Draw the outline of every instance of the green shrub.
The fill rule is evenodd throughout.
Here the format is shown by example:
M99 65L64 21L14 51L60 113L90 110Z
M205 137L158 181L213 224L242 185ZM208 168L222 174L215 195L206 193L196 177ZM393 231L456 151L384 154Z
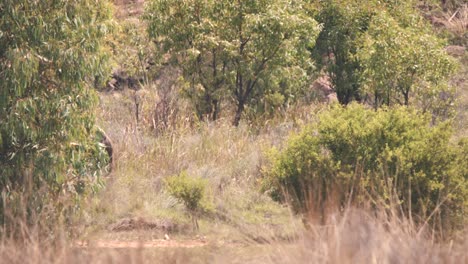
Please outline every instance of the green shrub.
M290 138L284 151L273 150L270 156L271 167L266 170L263 186L276 199L290 202L297 212L307 212L317 210L323 213L326 201L335 200L343 207L348 201L357 206L368 204L382 208L402 208L401 213L423 224L427 219L444 227L456 227L463 224L468 199L466 154L467 150L466 140L457 145L450 144L451 132L450 123L431 124L431 117L409 108L382 109L375 111L353 103L345 108L337 106L319 116L319 121L306 127L301 133Z
M205 197L205 191L207 184L206 180L201 178L191 177L184 171L177 175L172 176L166 179L165 182L167 191L180 202L184 204L188 211L192 219L192 223L195 230L199 228L197 219L199 214L201 210L205 209L204 199Z

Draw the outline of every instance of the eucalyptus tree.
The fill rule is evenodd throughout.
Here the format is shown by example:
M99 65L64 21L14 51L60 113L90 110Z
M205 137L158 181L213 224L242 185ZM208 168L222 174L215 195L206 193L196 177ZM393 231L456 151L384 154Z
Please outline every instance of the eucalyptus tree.
M235 107L234 126L238 125L246 107L259 105L267 98L280 98L280 104L285 104L294 99L306 86L309 74L313 68L308 49L314 45L315 39L320 29L316 21L306 14L303 8L304 2L299 0L292 1L278 0L239 0L235 1L193 0L176 1L172 0L154 0L149 3L146 16L149 23L148 30L151 37L165 52L169 52L183 70L185 79L189 84L187 90L194 102L199 115L210 114L214 120L219 112L219 104L221 100L231 100Z
M69 208L67 204L70 200L62 199L64 195L73 195L83 192L89 177L95 175L102 164L104 157L103 153L93 136L95 132L93 109L96 104L96 94L90 86L97 76L104 77L106 70L105 64L107 55L103 43L109 30L110 8L105 1L81 0L72 1L62 0L3 0L0 4L0 173L0 186L2 197L0 204L0 223L5 220L4 210L8 208L10 212L31 215L39 212L44 208L46 202L52 202L58 213Z

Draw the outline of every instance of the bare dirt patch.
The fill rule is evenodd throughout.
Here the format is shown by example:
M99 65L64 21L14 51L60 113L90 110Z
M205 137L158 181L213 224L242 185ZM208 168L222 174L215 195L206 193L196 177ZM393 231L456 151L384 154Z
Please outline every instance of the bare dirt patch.
M145 0L114 0L113 2L116 7L116 11L115 16L119 19L124 19L130 17L137 17L141 15L143 13Z
M101 240L91 241L87 242L83 241L76 243L76 248L87 248L110 249L129 249L152 248L189 248L202 247L208 244L206 241L200 239L188 240L176 240L154 239L156 240L144 241L129 241L107 240Z
M140 217L135 218L124 218L113 224L108 227L108 231L119 232L123 231L144 230L158 230L167 232L171 232L178 231L181 227L177 224L170 220L166 219L154 221L150 221Z

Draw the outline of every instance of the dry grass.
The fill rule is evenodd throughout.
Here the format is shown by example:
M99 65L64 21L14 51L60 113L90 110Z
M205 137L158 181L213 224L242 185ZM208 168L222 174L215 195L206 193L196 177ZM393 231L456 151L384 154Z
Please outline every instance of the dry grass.
M125 218L142 218L150 222L167 221L178 227L179 233L187 233L189 220L184 208L164 190L162 179L186 170L189 175L202 177L209 180L208 197L212 204L212 208L200 222L202 234L209 234L223 240L237 240L245 238L260 239L277 235L287 237L293 234L295 230L288 224L291 220L289 209L275 203L267 196L258 192L258 181L264 157L264 150L281 143L296 126L292 123L270 125L260 131L255 130L246 125L237 128L230 126L230 120L221 120L215 123L184 123L188 112L179 106L178 128L162 133L154 130L151 119L155 104L159 98L158 91L151 85L139 92L142 119L138 125L136 121L134 100L135 92L128 90L122 92L106 93L101 94L100 124L114 143L116 164L113 173L108 177L106 189L97 197L90 200L85 213L85 220L88 233L103 235L113 238L123 235L109 234L106 229L111 225ZM160 237L163 233L155 231L147 237ZM307 122L297 117L297 123Z
M87 229L91 236L98 234L104 238L127 240L160 238L162 234L153 231L114 233L105 230L106 226L123 217L141 217L152 220L169 219L180 225L188 222L182 207L172 198L165 193L161 182L162 178L187 170L190 174L204 177L210 181L210 195L214 205L214 213L203 218L199 235L207 236L208 246L196 249L180 249L166 261L176 263L359 263L455 263L468 257L463 249L467 246L466 236L461 235L456 239L438 244L428 231L421 232L412 223L394 216L369 214L363 211L350 210L335 214L325 226L311 224L309 230L305 231L300 219L290 214L289 210L275 203L257 191L257 182L264 157L263 150L275 145L281 145L290 132L313 119L315 114L324 107L293 109L294 113L286 112L282 118L269 121L258 130L243 123L238 129L231 126L229 120L221 120L216 123L204 123L184 126L161 135L149 130L150 124L143 121L138 129L131 104L132 90L122 93L101 95L101 121L115 142L117 149L117 167L105 192L95 200L89 215L91 229ZM151 107L157 99L157 93L149 88L144 92L142 109L144 116L150 116ZM135 259L135 263L150 259L155 260L153 249L140 250L140 259ZM189 229L183 229L171 235L176 239L184 239L196 237ZM175 250L155 250L169 254ZM108 253L115 257L115 252Z
M178 113L169 129L162 133L151 129L158 120L154 114L162 94L155 88L165 82L162 80L139 91L128 90L100 94L100 108L97 113L99 124L114 142L116 167L106 179L106 187L97 195L86 201L80 221L74 227L80 241L90 241L89 247L77 247L77 241L69 238L68 231L57 227L54 241L46 243L37 237L33 228L25 231L24 240L0 238L0 263L7 263L468 263L468 236L465 230L449 241L437 242L431 235L430 230L420 230L407 220L383 213L383 209L371 214L366 211L351 209L333 214L326 225L309 224L306 231L300 218L291 214L289 209L272 201L269 197L258 192L258 182L261 168L264 163L264 150L274 146L281 146L289 134L314 119L317 112L324 110L326 106L300 107L284 112L277 118L265 120L253 125L245 123L237 128L230 126L231 120L222 118L217 123L199 123L193 119L189 106L181 100L174 105L167 104L167 113ZM209 197L213 208L201 218L199 233L193 233L184 208L163 189L162 178L179 173L184 170L195 176L201 176L209 181ZM462 70L453 84L459 87L458 138L468 135L468 92L466 84L466 54L462 59ZM141 13L144 1L116 0L116 18L133 23ZM180 247L143 247L150 241L161 240L167 232L173 242L203 239L206 246L192 248ZM444 20L453 32L466 34L466 6L453 18L448 17ZM111 231L110 227L124 219L135 219L147 228L136 228L121 232ZM128 241L142 245L119 248L106 247L92 242L97 240ZM151 228L161 222L176 226L171 231ZM139 113L138 123L136 116L137 108ZM136 53L132 49L128 54Z
M466 237L456 241L451 241L446 244L437 244L427 233L421 232L408 221L386 215L375 216L359 210L349 210L334 219L326 226L311 226L309 231L300 239L292 245L287 245L276 248L276 252L272 254L271 263L466 263L468 259L468 254L465 250L468 245Z
M445 19L442 22L447 29L451 32L457 35L462 36L466 36L468 28L468 7L467 3L456 10L452 13L446 13L444 16Z
M467 36L468 38L468 5L465 4L458 7L457 9L444 11L437 7L433 7L426 10L422 9L423 12L426 12L426 16L430 21L433 26L434 30L440 34L448 39L452 45L456 45L463 46L467 47L468 43Z
M131 17L137 17L142 14L142 13L144 9L144 0L112 0L112 1L116 7L115 13L115 17L120 20L125 19Z
M257 191L259 171L264 161L263 150L274 145L281 145L291 131L295 130L300 124L309 122L321 108L295 109L295 120L291 117L294 113L285 113L284 118L292 121L270 120L263 128L255 129L245 124L237 128L231 126L229 120L222 120L216 123L204 123L181 127L164 134L155 134L149 122L136 124L133 91L127 90L120 93L101 93L101 107L98 113L100 124L114 141L117 165L107 180L107 186L99 195L89 200L84 209L84 217L77 227L80 233L79 240L89 241L89 247L77 247L77 242L69 239L58 228L56 239L51 243L46 244L31 233L28 239L21 241L4 238L0 241L0 259L8 263L466 263L468 256L466 250L468 245L466 233L461 233L451 241L437 242L428 230L421 231L410 222L389 214L383 214L383 209L377 214L352 209L332 214L326 225L309 224L306 231L297 216L291 215L288 209L276 203ZM184 228L184 223L188 223L184 208L165 192L160 179L187 170L190 174L204 177L210 181L210 197L213 203L213 211L202 218L199 233L193 233L191 228ZM168 234L175 247L156 246L152 247L145 246L156 240L161 241L167 231L155 229L138 229L120 232L108 231L109 226L125 218L140 218L150 222L166 220L178 225L179 229ZM142 92L142 116L149 117L158 93L148 88ZM176 246L202 237L206 246L191 248ZM119 248L99 245L98 240L122 241Z
M64 240L59 240L53 245L45 246L37 240L28 240L18 243L13 240L3 239L0 243L0 257L4 263L183 263L466 263L468 259L468 237L462 233L452 240L443 243L439 243L432 239L429 232L421 232L411 222L386 214L370 214L361 210L349 209L330 218L330 222L326 225L312 225L299 236L288 240L268 240L260 243L250 240L245 240L241 243L222 243L218 241L211 241L206 246L194 248L176 247L123 247L118 248L104 247L92 244L88 247L77 247Z
M99 122L113 140L116 151L116 169L107 177L105 189L86 203L83 217L76 227L81 241L89 241L89 247L76 247L76 242L59 235L53 243L45 244L33 235L20 243L12 239L2 239L0 246L0 258L10 263L354 263L462 263L467 261L467 236L462 234L450 241L438 243L428 230L421 232L409 221L383 214L370 214L363 211L351 210L333 215L326 225L309 224L308 230L304 230L301 219L291 214L289 209L271 201L269 197L258 192L258 180L264 160L264 150L274 145L280 146L290 133L302 125L314 119L315 114L327 107L303 107L284 113L283 117L266 122L257 128L244 124L237 128L232 127L229 120L221 120L215 123L202 123L186 124L162 134L153 132L150 120L159 93L149 86L138 92L126 89L122 92L102 93L100 97ZM189 174L203 177L209 180L209 196L213 204L213 211L205 215L200 222L200 232L193 233L184 209L177 201L165 192L161 179L178 173L185 169ZM203 238L207 246L191 248L181 247L145 247L153 241L160 241L167 232L173 243L182 245L188 241ZM109 227L123 219L142 219L151 227L118 232L109 230ZM152 223L167 221L178 227L170 231L151 228ZM137 125L135 113L135 93L139 93L142 118ZM104 247L96 241L122 241L121 248ZM186 111L182 109L179 114L182 121Z

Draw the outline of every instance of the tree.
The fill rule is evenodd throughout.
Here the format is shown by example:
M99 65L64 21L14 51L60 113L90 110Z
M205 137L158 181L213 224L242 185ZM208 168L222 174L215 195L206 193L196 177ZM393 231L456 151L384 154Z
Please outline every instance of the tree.
M361 87L360 78L361 66L356 56L361 36L367 29L371 19L373 11L365 5L352 0L327 0L313 10L314 16L319 23L322 23L323 28L318 37L317 42L313 50L313 56L318 65L326 71L330 77L334 89L341 104L347 104L354 100L361 101Z
M5 0L0 3L0 92L0 186L2 197L0 204L0 222L5 223L5 209L10 210L27 217L41 212L48 202L55 206L48 213L62 214L66 210L74 208L64 196L82 193L87 183L103 164L104 154L94 136L95 131L93 109L96 104L96 94L89 86L97 77L105 77L106 54L103 42L108 32L110 8L104 1L80 0L76 1L56 0L35 1L23 0Z
M451 94L447 84L449 76L454 73L455 65L443 49L443 42L422 27L414 23L409 25L392 17L386 12L381 12L374 16L364 38L364 42L357 55L364 70L362 74L365 90L373 95L373 103L376 108L382 105L410 105L413 99L415 105L420 105L425 109L432 109L438 100L446 100L443 94Z
M348 104L351 100L371 102L377 108L383 105L416 105L439 116L450 116L450 106L453 102L453 93L447 83L448 78L454 72L454 64L443 50L443 41L433 34L416 7L417 1L397 1L393 0L375 1L337 0L326 0L319 4L312 5L311 12L316 19L323 24L323 29L318 37L316 46L313 50L314 57L322 68L330 75L334 89L341 104Z
M303 1L267 0L257 1L246 0L230 1L195 0L177 1L166 0L158 1L151 1L146 16L149 22L149 33L157 43L161 45L176 58L183 70L185 79L189 82L189 94L194 98L199 114L212 114L214 120L218 113L220 100L228 99L228 95L232 96L236 108L233 123L237 127L246 107L261 103L267 95L282 94L283 104L295 98L300 90L304 88L312 67L307 48L312 46L319 31L318 24L303 11ZM206 108L199 107L198 103Z
M219 116L221 100L226 90L226 82L227 62L224 42L219 36L223 34L223 28L218 25L222 19L223 14L218 11L218 3L214 1L196 0L178 1L165 0L161 1L151 1L144 17L149 21L148 30L149 36L156 44L162 54L169 53L171 58L182 71L183 76L188 85L184 92L194 105L199 119L203 120L206 116L215 121Z

